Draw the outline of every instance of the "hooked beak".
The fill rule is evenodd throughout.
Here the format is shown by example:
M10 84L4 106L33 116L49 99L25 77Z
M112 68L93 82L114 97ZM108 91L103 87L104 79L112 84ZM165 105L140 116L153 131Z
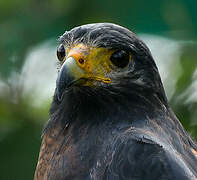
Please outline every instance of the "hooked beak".
M73 57L69 57L69 58L65 60L65 61L61 67L61 68L59 72L58 77L56 81L56 89L58 100L61 100L63 95L65 91L66 90L70 87L75 84L79 84L82 80L83 81L80 77L83 77L85 75L85 71L78 66L75 59Z

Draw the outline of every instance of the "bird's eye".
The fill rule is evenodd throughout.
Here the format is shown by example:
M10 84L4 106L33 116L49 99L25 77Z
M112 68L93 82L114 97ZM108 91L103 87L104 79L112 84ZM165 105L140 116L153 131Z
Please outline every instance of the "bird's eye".
M63 60L65 56L65 49L63 45L62 44L58 47L57 52L57 56L59 60L59 61L63 61Z
M110 59L113 64L118 67L123 68L128 65L130 57L129 53L123 50L119 50L115 52L111 55Z

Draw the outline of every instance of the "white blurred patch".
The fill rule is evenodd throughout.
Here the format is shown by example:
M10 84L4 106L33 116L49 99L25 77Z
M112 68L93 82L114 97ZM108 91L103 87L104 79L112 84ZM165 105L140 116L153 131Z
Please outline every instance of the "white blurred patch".
M35 97L32 103L35 105L39 105L39 104L52 98L54 92L57 73L56 62L57 64L56 55L56 46L51 41L47 41L32 49L27 56L21 72L20 81L23 87L23 97L25 97L31 95L31 97Z

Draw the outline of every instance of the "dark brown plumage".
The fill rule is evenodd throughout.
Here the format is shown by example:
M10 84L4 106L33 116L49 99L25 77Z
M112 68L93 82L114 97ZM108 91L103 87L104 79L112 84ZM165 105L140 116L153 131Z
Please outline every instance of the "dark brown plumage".
M99 23L77 27L65 33L60 39L61 44L57 52L60 63L60 69L57 80L56 88L50 111L50 119L44 129L43 134L43 139L38 162L35 174L35 180L71 180L88 179L101 180L105 179L114 180L182 180L197 179L197 146L184 129L170 108L167 101L158 71L150 52L144 43L140 40L130 31L120 26L108 23Z

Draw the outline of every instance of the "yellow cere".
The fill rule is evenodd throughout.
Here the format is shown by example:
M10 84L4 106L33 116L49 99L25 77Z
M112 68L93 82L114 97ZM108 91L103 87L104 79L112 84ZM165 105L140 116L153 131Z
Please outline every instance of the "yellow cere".
M84 71L83 77L79 71L77 67L76 70L77 72L71 72L76 75L80 77L77 78L84 78L90 80L88 81L87 81L85 85L93 85L95 81L101 81L105 83L111 83L111 79L107 76L111 71L112 64L110 60L110 58L114 50L112 50L104 48L100 48L90 47L83 44L78 44L74 46L66 49L66 55L67 53L66 59L70 57L72 57L76 60L77 66ZM74 71L76 71L75 70L71 70Z

